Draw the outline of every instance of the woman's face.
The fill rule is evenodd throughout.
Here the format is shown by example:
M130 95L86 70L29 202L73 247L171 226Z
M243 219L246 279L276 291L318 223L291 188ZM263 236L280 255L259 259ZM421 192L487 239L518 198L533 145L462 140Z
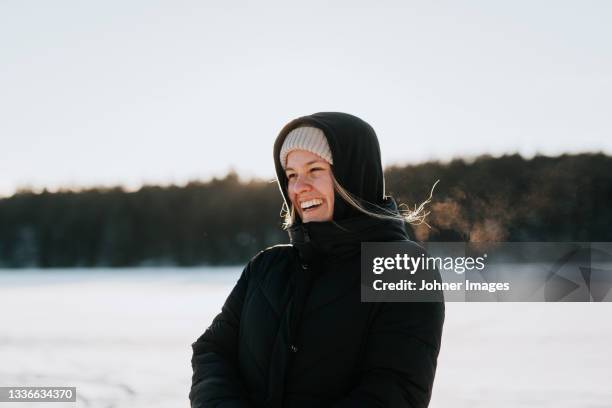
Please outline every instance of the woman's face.
M334 198L334 191L330 164L316 154L302 150L294 150L288 154L285 172L288 179L288 191L289 197L293 206L296 210L304 223L315 221L331 221L333 216Z

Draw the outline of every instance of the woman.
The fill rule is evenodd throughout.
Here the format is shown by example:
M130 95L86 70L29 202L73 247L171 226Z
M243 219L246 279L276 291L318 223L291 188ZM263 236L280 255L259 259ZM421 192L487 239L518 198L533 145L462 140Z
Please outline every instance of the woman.
M213 323L193 345L193 379L190 397L192 407L426 407L429 403L440 345L444 313L444 303L361 303L360 298L360 242L408 241L406 226L392 198L385 196L383 173L378 142L375 132L365 121L347 114L325 112L299 118L283 127L274 145L274 159L279 187L287 207L286 224L292 244L274 246L259 253L250 261Z

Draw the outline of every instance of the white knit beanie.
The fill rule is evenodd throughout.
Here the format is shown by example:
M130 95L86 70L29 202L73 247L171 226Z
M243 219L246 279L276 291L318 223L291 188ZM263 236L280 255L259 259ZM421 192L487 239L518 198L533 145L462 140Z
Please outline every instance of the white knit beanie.
M280 152L280 161L283 168L286 168L286 161L289 153L295 150L306 150L319 156L331 164L333 164L332 154L327 139L322 130L314 127L299 127L289 132L285 139Z

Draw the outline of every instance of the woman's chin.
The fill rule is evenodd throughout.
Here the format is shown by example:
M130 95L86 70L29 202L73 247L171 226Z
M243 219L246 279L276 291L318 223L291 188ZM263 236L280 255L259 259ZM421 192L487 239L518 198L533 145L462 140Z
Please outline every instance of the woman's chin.
M324 213L320 212L316 211L318 212L309 213L305 213L301 215L302 221L303 223L314 222L321 222L330 221L331 217Z

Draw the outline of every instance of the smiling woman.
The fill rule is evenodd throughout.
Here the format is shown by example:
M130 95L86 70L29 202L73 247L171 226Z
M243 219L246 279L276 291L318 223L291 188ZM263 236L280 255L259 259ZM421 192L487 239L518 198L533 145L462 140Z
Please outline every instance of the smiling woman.
M285 222L291 241L291 245L278 245L260 252L250 261L213 323L193 345L193 378L190 396L192 407L265 407L276 408L337 407L427 407L431 395L444 318L443 302L419 303L362 303L360 287L360 254L362 242L407 241L406 218L399 212L395 201L384 193L384 180L378 140L373 129L363 120L348 114L326 112L298 118L284 127L277 138L273 150L278 183L287 211Z

